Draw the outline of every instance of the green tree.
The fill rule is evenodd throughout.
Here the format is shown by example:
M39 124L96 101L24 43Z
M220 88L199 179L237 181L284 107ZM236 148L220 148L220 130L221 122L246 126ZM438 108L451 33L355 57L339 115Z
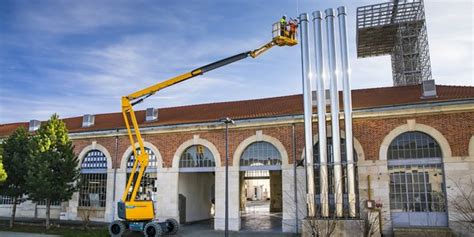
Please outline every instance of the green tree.
M50 229L50 207L52 202L61 202L70 200L74 192L77 191L79 175L78 163L78 159L73 150L74 148L68 136L68 132L64 123L59 118L55 113L50 119L39 128L33 140L33 154L30 160L27 178L27 183L29 198L36 202L45 200L46 204L46 229Z
M6 180L7 176L6 172L3 167L3 147L1 143L0 146L0 184L1 184Z
M24 127L19 127L15 132L6 139L3 145L3 162L6 173L10 174L2 185L2 195L10 196L13 200L13 203L10 222L10 227L13 227L16 211L17 204L23 201L22 197L27 193L26 184L27 164L27 160L29 159L31 152L30 136Z

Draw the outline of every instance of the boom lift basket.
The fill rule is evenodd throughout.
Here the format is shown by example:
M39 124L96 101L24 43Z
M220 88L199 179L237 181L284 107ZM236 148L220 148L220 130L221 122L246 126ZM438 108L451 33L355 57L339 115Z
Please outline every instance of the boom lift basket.
M274 42L279 46L292 46L297 44L298 42L296 39L297 35L297 31L295 31L293 38L291 38L290 31L287 29L282 29L280 22L277 22L272 25L272 37Z

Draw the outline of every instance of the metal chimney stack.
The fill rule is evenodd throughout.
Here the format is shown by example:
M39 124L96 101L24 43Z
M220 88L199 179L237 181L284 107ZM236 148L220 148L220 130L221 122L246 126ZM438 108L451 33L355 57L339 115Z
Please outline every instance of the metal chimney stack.
M322 11L313 12L314 43L316 90L318 117L318 129L320 177L320 217L329 217L330 207L329 192L334 191L335 217L344 217L344 188L341 145L340 126L339 122L340 118L338 83L338 76L342 75L343 89L343 94L347 163L347 181L349 216L356 217L355 173L353 155L352 110L347 34L346 21L346 7L339 7L337 16L339 21L339 45L341 54L340 71L338 68L336 52L335 11L331 8L325 10L325 23L326 43L323 43ZM301 39L303 78L303 83L305 134L305 148L308 189L308 201L309 217L315 217L314 190L314 170L311 144L312 146L311 115L311 106L307 107L312 95L310 87L311 70L309 64L309 60L307 14L301 14ZM326 120L326 99L325 82L326 74L329 81L332 145L332 154L328 156L327 143ZM334 190L329 190L329 175L328 164L332 164L334 178ZM323 46L326 46L327 70L325 70ZM332 160L327 159L332 156Z
M321 212L321 216L325 217L329 216L328 178L327 157L327 146L326 123L326 101L324 81L324 67L323 50L322 43L323 45L322 32L322 13L316 10L313 14L313 19L315 48L315 65L316 85L318 121L318 133L320 160L320 182Z
M346 138L347 173L348 190L349 212L349 217L356 217L356 206L355 183L355 175L353 155L353 145L352 122L352 102L351 97L350 76L350 72L348 52L347 30L346 25L346 8L342 6L338 8L339 31L341 59L343 90L344 119L345 124Z
M315 69L317 106L318 112L318 131L320 167L320 214L323 218L328 217L331 212L335 213L336 217L343 217L344 213L344 190L340 128L339 122L340 118L338 83L338 76L342 75L345 132L347 161L347 181L349 216L356 217L355 170L353 155L352 110L350 79L350 73L346 21L346 7L338 7L339 35L339 44L341 56L341 69L338 70L336 54L335 11L331 8L325 10L325 23L327 59L327 71L324 67L323 30L322 22L323 20L322 11L313 11ZM307 191L308 217L316 217L315 195L312 129L312 98L311 83L312 75L309 53L308 14L300 14L302 75L303 79L304 115L305 133L305 149L307 180ZM332 140L332 155L328 155L326 125L326 101L325 80L328 75L330 100ZM332 164L334 179L334 190L329 190L329 179L328 164ZM330 191L334 191L335 210L330 211L329 196ZM332 156L332 160L327 159Z
M309 51L308 13L304 13L299 15L300 25L300 34L302 70L302 77L304 109L304 118L305 140L305 157L306 163L307 185L307 194L308 214L310 217L314 217L316 213L315 202L314 166L313 159L313 150L312 127L312 102L311 81L312 75Z
M333 155L334 169L334 181L336 212L336 217L343 217L343 188L342 177L340 136L339 115L339 94L337 84L338 76L336 60L335 35L334 22L335 13L334 9L330 8L325 10L326 16L327 51L328 57L328 72L330 83L331 114Z

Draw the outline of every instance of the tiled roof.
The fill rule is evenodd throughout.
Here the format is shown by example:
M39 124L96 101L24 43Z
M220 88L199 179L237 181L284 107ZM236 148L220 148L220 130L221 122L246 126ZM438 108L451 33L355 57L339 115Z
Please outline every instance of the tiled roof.
M136 111L137 121L139 121L140 127L208 122L216 121L224 117L230 117L234 119L245 119L271 117L303 114L303 108L302 96L300 94L287 96L250 100L193 105L167 108L159 108L159 120L152 122L145 122L145 110ZM474 99L474 87L460 86L451 86L437 85L437 98L421 99L421 85L415 85L412 86L375 88L352 90L353 110L424 103L442 101L449 101L467 99ZM121 112L116 113L102 114L95 115L95 123L92 127L82 128L82 116L63 119L67 126L69 132L95 131L119 129L125 127ZM28 122L19 123L5 124L0 125L0 137L9 135L19 126L23 126L28 127ZM342 92L340 92L340 104L342 109Z

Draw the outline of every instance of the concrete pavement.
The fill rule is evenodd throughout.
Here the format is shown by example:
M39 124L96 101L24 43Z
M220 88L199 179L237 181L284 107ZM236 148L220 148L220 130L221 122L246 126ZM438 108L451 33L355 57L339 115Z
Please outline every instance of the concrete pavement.
M281 213L269 213L269 201L249 201L245 212L242 213L242 229L238 232L229 231L229 236L235 237L237 236L254 237L291 236L298 236L293 234L281 232ZM224 231L213 231L214 223L212 219L210 220L203 221L192 223L182 224L176 237L192 237L196 236L205 237L220 237L224 236ZM54 235L48 235L24 233L12 232L0 232L0 237L24 237L28 236L37 237L43 236L50 237L54 237ZM144 237L139 233L129 232L123 237ZM67 223L63 223L65 227ZM96 227L100 227L98 223Z
M193 237L197 236L204 237L220 237L224 236L224 231L217 231L213 230L213 220L204 221L181 225L180 229L176 237ZM289 237L298 236L293 234L287 233L282 233L281 230L273 230L266 225L264 228L256 230L242 230L238 232L230 231L228 236L235 237L242 237L240 236L249 237L276 237L280 236L285 237ZM125 237L143 237L143 235L139 233L130 233L130 232L125 235Z

